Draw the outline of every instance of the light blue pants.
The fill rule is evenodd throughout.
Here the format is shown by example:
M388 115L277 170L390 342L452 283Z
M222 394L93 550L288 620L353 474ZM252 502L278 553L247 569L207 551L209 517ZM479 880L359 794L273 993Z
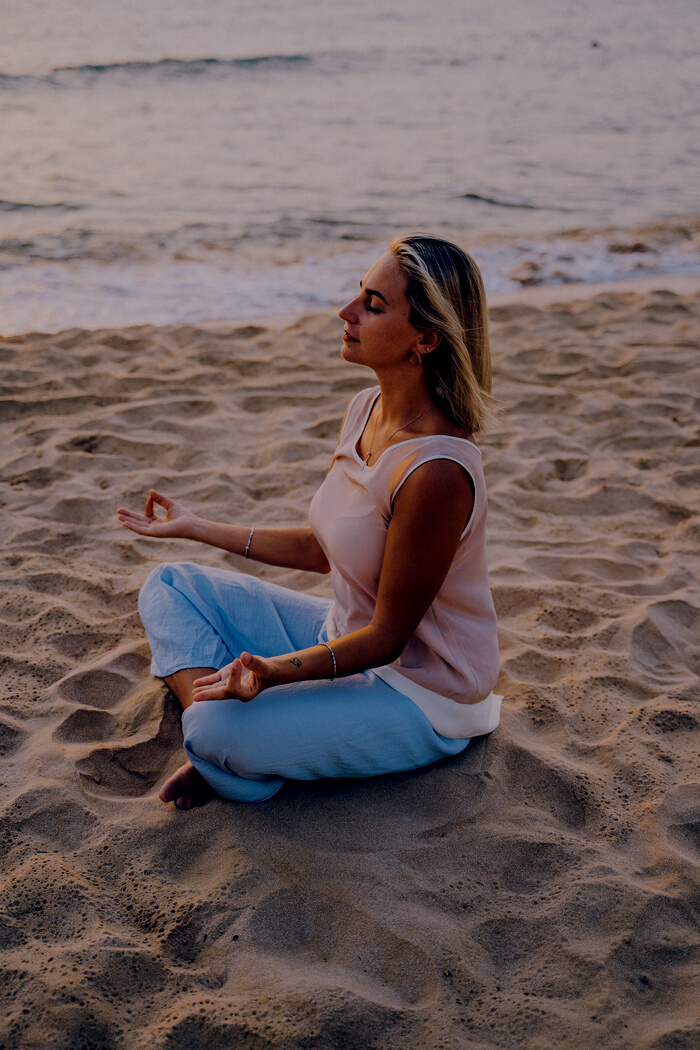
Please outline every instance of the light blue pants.
M470 741L445 738L434 730L421 710L408 698L386 684L370 670L341 679L301 682L269 688L248 704L235 699L194 703L183 714L184 748L190 760L220 797L251 802L264 801L278 791L286 779L310 780L328 777L367 777L416 768L462 751ZM153 653L151 673L162 678L187 667L222 667L245 650L266 657L310 647L326 636L324 625L331 602L229 571L184 563L160 565L148 578L139 596L139 610Z

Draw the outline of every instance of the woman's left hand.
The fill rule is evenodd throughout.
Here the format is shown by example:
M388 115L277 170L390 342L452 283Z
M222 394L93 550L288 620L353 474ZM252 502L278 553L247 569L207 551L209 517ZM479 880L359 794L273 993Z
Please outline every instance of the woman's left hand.
M194 702L235 698L245 702L252 700L262 691L270 685L273 672L272 661L243 651L241 657L213 674L196 680L193 684L193 698Z

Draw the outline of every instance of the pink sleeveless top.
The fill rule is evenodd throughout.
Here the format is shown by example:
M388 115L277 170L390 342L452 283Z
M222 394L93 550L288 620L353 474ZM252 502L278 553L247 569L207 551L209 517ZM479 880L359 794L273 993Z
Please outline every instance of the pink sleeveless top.
M387 447L368 468L357 453L357 445L380 391L378 387L362 391L350 402L330 470L312 501L309 512L310 525L330 563L335 600L326 623L329 641L367 626L374 612L388 529L396 494L408 476L419 466L436 458L457 461L471 477L475 494L473 511L443 585L397 661L374 671L385 682L416 702L438 733L457 739L491 732L499 722L501 698L492 694L499 672L496 615L489 587L485 546L487 507L485 484L479 449L469 440L440 435L409 439Z

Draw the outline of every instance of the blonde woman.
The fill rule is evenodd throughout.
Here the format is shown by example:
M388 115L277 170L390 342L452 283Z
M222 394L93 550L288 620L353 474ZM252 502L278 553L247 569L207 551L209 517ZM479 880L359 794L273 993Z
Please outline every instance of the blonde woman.
M160 493L150 491L144 514L119 509L121 524L142 536L192 539L268 564L331 574L334 601L291 591L242 574L185 563L162 565L151 574L140 595L139 607L153 653L152 673L163 678L182 704L186 762L165 784L159 797L186 810L216 795L238 801L262 801L275 794L287 778L364 777L420 767L463 750L473 736L490 732L498 724L501 698L492 694L498 674L496 618L489 587L485 548L486 492L479 450L472 440L487 419L491 380L485 295L477 264L457 246L438 238L418 234L397 238L361 281L358 295L338 313L344 323L342 357L373 370L379 384L359 393L348 406L330 471L310 504L309 524L287 529L221 524L202 519Z

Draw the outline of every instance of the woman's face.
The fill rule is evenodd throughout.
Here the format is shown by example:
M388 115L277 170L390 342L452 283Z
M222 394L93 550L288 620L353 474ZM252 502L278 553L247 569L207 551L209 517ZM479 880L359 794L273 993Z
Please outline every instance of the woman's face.
M339 311L339 317L345 321L342 355L346 360L367 365L374 369L406 362L420 342L423 333L410 323L410 306L404 293L405 279L393 254L385 253L370 269L362 281L359 295Z

